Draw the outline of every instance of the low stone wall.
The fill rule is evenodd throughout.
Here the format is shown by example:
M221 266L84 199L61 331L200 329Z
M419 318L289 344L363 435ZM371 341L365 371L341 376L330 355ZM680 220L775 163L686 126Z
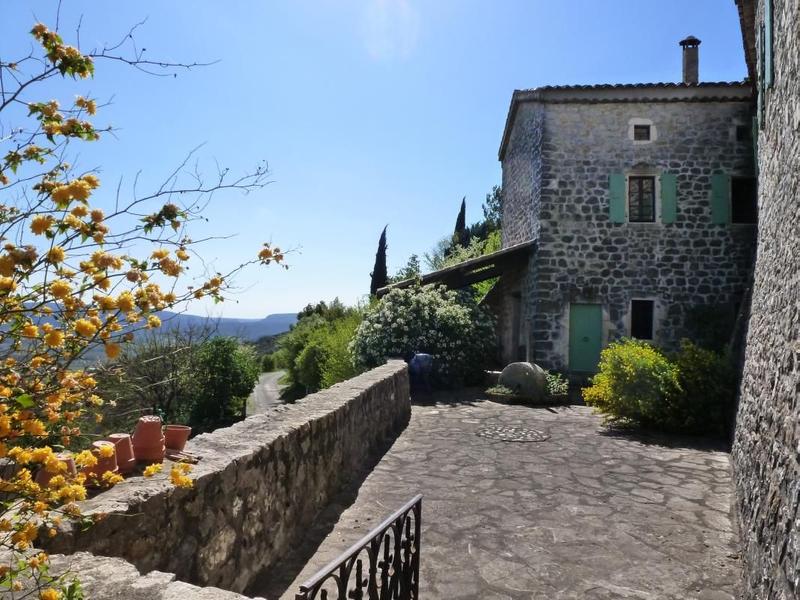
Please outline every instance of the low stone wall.
M85 532L74 530L61 533L48 544L48 550L65 554L86 551L99 555L123 557L144 573L156 570L173 573L182 581L240 592L286 553L345 480L360 470L376 452L385 448L410 419L410 400L407 367L401 360L392 362L290 405L283 405L234 425L191 440L186 449L202 457L192 474L195 480L193 489L176 489L169 484L166 464L165 473L150 479L135 477L84 503L82 507L86 515L106 513L106 517Z

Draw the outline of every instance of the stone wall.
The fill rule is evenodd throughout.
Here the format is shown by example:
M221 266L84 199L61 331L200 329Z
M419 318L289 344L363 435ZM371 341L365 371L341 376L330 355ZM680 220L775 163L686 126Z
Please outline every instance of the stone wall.
M747 341L735 440L732 453L746 569L746 597L760 600L797 598L800 594L800 233L800 91L798 81L800 70L800 6L797 1L773 0L774 54L774 86L765 93L763 128L759 136L759 200L760 218L753 298ZM759 2L756 23L761 24L763 17L763 2Z
M701 305L727 305L733 308L740 300L751 273L755 233L754 225L714 224L711 218L711 176L716 173L753 177L752 143L736 139L736 125L750 126L750 102L745 99L733 101L594 101L532 102L533 108L519 108L503 163L504 184L513 190L504 200L510 221L525 209L534 217L534 224L524 226L540 241L522 293L528 321L520 327L529 333L528 358L550 369L567 369L570 302L585 302L603 305L605 344L629 334L630 301L635 298L655 300L655 342L670 347L689 334L686 319L688 309ZM677 215L675 223L612 223L609 217L609 173L632 173L641 174L674 173L677 177ZM655 141L635 144L628 136L633 119L650 119L655 129ZM528 153L528 171L518 165L526 163L517 153ZM512 230L508 242L516 242L517 230ZM538 182L528 173L539 172Z
M69 531L54 537L48 550L68 554L80 551L124 558L144 573L154 570L174 573L180 580L203 586L215 586L236 592L246 591L255 580L289 550L345 480L358 474L380 450L384 450L410 419L409 385L405 362L391 361L385 365L290 405L282 405L263 415L255 415L235 425L192 439L186 449L202 457L193 474L195 480L193 489L176 489L168 483L166 474L151 479L133 478L83 503L83 513L109 515L85 532Z

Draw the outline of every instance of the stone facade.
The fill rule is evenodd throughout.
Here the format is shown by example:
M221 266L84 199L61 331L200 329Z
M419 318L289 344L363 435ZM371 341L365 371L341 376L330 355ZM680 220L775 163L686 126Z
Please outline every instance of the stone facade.
M765 57L753 40L764 36L762 29L767 1L738 0L745 42L750 59L751 78L758 81L763 103L763 119L758 140L759 179L759 225L757 259L734 446L732 453L745 561L745 598L764 600L797 598L800 594L800 347L800 308L798 304L800 280L800 134L800 4L795 0L772 0L772 25L774 78L771 87L764 78Z
M712 222L712 176L754 177L752 142L741 137L741 128L751 128L751 91L748 84L650 84L646 85L557 87L515 92L501 152L504 196L503 217L504 247L536 238L538 247L522 280L504 281L507 313L519 302L520 319L503 321L501 336L504 340L519 338L522 349L503 346L504 358L528 359L550 369L569 370L570 306L574 303L598 304L602 309L602 345L629 334L631 299L654 300L654 341L669 348L688 335L687 312L698 306L738 306L751 275L755 234L755 225ZM613 222L610 213L609 176L654 175L656 183L656 218L654 223ZM665 173L676 176L676 214L673 222L663 222L659 213L660 176ZM643 142L632 139L633 124L650 123L652 140Z
M283 405L234 425L191 440L186 449L202 457L194 471L194 488L178 490L170 485L166 474L149 479L133 478L81 504L85 515L104 514L108 515L85 532L67 530L52 539L46 549L65 554L86 551L99 555L125 558L144 574L154 570L170 572L183 582L244 592L257 583L257 579L291 548L345 480L358 474L406 425L410 417L410 396L406 364L401 361L394 361L290 405Z

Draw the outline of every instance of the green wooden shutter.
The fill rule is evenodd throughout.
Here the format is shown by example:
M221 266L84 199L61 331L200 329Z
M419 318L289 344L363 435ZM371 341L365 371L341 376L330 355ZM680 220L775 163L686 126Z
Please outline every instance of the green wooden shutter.
M621 173L613 173L609 175L609 185L610 221L616 223L625 223L625 175Z
M712 218L712 222L716 224L724 224L730 222L730 176L726 174L716 174L712 176L712 195L711 200Z
M663 173L660 178L661 190L661 219L662 223L672 223L676 221L677 203L677 179L675 174L671 173Z
M773 15L773 8L771 0L764 1L764 81L767 88L772 87L773 81Z

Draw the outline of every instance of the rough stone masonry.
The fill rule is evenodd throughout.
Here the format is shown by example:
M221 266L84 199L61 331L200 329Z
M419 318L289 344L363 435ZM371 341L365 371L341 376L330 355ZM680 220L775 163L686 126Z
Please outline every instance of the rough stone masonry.
M746 597L761 600L797 598L800 594L800 230L800 37L800 3L796 0L738 0L750 73L760 96L760 118L758 141L759 190L759 231L754 286L734 447L732 453L745 559ZM765 56L767 46L772 52Z
M193 471L194 488L181 490L170 486L165 475L150 479L133 478L81 504L86 516L105 512L108 516L84 532L69 530L57 535L46 549L54 553L72 554L80 551L127 560L144 574L154 570L169 572L184 582L244 592L301 537L316 516L352 473L357 473L405 427L410 417L410 397L407 370L404 361L391 361L385 365L299 401L249 418L235 425L191 440L187 449L203 458Z

